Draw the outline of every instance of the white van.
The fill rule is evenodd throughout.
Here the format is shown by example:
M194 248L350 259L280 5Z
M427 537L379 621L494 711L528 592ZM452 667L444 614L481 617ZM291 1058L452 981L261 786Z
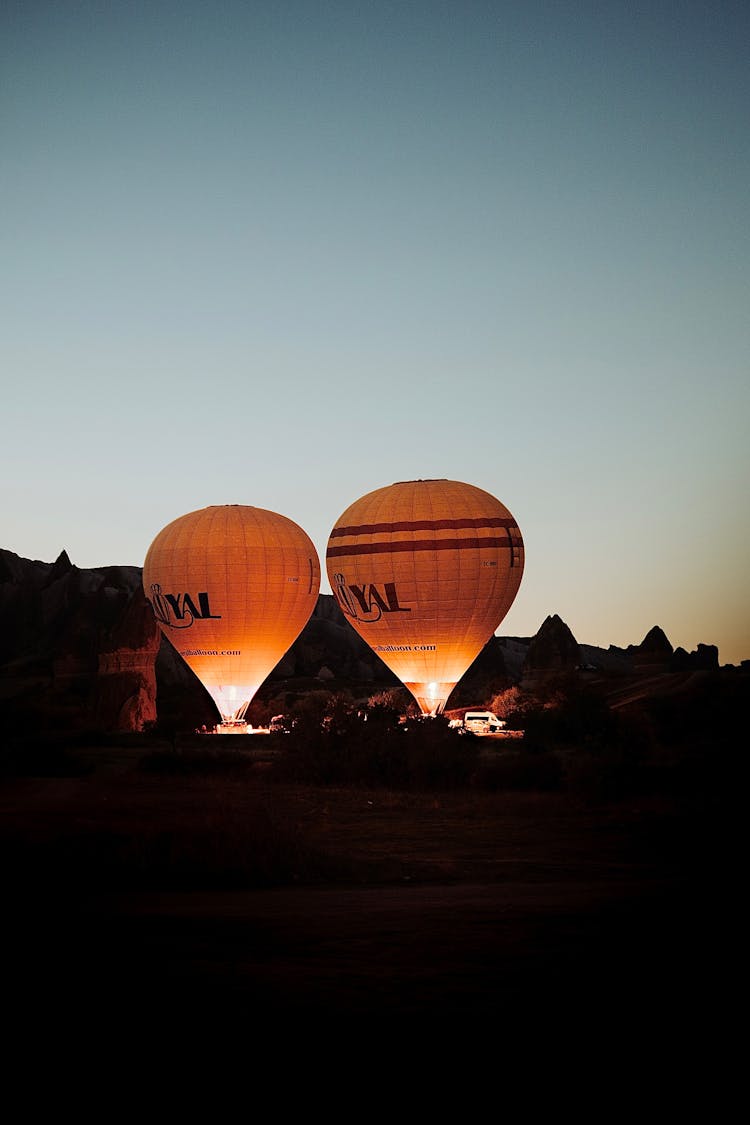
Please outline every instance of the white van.
M464 717L463 725L465 730L470 731L475 734L488 734L497 733L501 731L505 728L506 724L504 720L500 720L494 713L487 711L467 711Z

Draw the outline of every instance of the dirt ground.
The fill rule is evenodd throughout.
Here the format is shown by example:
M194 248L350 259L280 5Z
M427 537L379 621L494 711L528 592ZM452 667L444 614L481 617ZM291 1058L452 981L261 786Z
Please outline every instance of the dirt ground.
M455 1030L467 1026L544 1024L564 1029L582 1021L600 1031L634 1022L668 1034L711 1018L726 1002L727 889L715 866L722 848L702 806L664 797L596 804L544 793L408 793L300 787L267 782L261 769L241 779L154 776L139 768L137 754L101 750L90 773L81 776L4 778L0 791L5 916L6 1016L63 1028L72 1015L103 1032L119 1023L196 1032L230 1023L248 1037L287 1034L292 1025L311 1034L332 1020L351 1028Z

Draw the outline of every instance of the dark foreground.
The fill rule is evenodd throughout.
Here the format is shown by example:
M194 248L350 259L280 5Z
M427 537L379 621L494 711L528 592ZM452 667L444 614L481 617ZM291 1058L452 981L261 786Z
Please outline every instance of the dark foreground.
M261 766L232 777L172 777L144 772L138 752L103 750L80 776L4 778L1 797L6 963L5 1014L14 1025L64 1030L72 1020L101 1036L126 1027L199 1036L228 1027L247 1044L294 1031L314 1035L332 1023L351 1032L424 1030L455 1037L471 1028L564 1030L583 1021L592 1033L606 1035L636 1024L651 1035L687 1035L723 1013L731 1000L734 890L726 862L727 824L711 802L666 795L594 803L559 793L410 793L270 783Z

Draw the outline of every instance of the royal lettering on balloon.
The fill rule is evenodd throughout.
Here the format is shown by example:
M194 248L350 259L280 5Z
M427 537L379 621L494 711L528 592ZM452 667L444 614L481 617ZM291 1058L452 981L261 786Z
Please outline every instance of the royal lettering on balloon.
M371 623L378 621L384 613L411 612L410 608L399 604L395 582L384 582L382 594L374 583L356 584L347 584L343 573L336 573L334 577L334 591L342 611L347 615L361 622Z
M202 620L206 619L217 620L221 619L221 615L216 615L211 613L208 593L204 591L197 594L197 606L190 594L167 594L162 592L160 584L154 582L151 586L151 602L155 617L162 624L172 628L186 628L192 626L195 620Z

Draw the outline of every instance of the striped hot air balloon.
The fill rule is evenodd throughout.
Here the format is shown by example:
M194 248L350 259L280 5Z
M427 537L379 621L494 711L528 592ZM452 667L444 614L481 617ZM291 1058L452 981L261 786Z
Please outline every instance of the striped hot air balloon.
M285 516L260 508L242 505L222 505L191 512L171 522L156 536L148 551L143 570L143 584L161 630L210 693L225 724L242 719L255 693L304 628L317 602L320 582L320 564L314 545L302 528Z
M420 480L396 483L370 492L345 509L330 534L325 561L332 590L349 622L412 693L424 714L440 714L453 688L503 620L518 591L524 567L524 547L519 527L509 510L491 494L473 485L449 480Z

